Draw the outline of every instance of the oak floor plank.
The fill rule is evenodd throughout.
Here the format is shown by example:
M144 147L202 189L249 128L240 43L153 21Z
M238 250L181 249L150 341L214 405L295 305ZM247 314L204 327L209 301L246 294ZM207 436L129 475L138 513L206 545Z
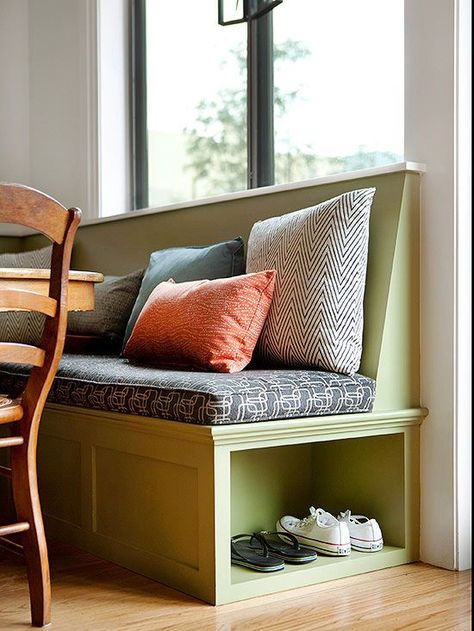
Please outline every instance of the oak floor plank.
M451 572L419 563L407 565L218 607L214 607L143 577L71 547L58 544L50 544L53 590L53 631L119 631L123 629L134 631L252 631L346 630L377 631L393 630L468 631L471 627L471 572ZM27 585L22 560L0 549L0 631L11 631L29 628L29 609Z

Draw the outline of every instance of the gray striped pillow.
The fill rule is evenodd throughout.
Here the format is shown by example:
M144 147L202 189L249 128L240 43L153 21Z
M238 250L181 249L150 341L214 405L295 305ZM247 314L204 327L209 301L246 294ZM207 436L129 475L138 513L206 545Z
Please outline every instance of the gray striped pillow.
M68 316L68 324L67 331L68 335L93 336L99 336L110 342L111 348L115 344L122 344L126 326L139 292L144 273L142 269L121 277L115 276L106 276L103 283L95 285L95 307L93 311L77 312L70 312Z
M257 347L257 353L265 362L297 367L317 367L336 372L354 374L359 368L362 353L363 307L367 261L370 211L375 189L371 188L348 192L320 204L281 216L258 222L253 226L249 239L247 258L247 273L276 268L276 282L272 304Z
M45 316L39 313L9 312L0 312L0 341L9 342L16 342L28 344L39 345L44 324ZM50 246L36 250L17 253L8 253L0 254L0 268L37 268L41 269L50 267L52 247Z

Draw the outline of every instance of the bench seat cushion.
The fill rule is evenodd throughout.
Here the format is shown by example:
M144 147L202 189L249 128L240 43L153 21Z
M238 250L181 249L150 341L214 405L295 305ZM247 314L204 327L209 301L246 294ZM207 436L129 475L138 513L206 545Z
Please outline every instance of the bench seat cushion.
M124 358L108 355L83 355L65 354L50 392L49 401L72 406L207 425L251 422L371 411L375 394L375 381L359 374L351 376L315 370L279 369L249 369L233 374L185 371L132 365ZM26 372L24 367L3 364L0 368L0 391L16 394L21 391Z

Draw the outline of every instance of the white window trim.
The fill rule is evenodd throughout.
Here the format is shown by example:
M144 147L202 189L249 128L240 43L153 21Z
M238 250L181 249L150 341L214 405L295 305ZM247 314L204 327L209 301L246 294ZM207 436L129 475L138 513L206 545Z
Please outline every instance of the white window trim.
M405 172L423 173L427 170L424 164L412 162L399 162L397 163L360 170L319 177L301 181L256 188L231 193L155 207L122 213L106 217L99 217L85 221L82 225L89 225L98 224L129 219L134 217L188 209L201 206L248 198L255 198L261 196L327 184L348 181L390 173Z
M471 473L472 451L471 445L472 429L472 335L471 331L472 315L472 194L472 142L471 138L472 130L471 116L472 112L472 8L470 0L460 0L457 5L456 20L456 79L457 88L456 117L456 147L455 218L456 222L455 241L456 262L455 279L455 351L456 355L455 372L455 416L457 420L455 427L455 516L456 520L455 533L456 540L455 555L455 569L464 570L471 567L472 530L471 506L472 490Z
M101 174L100 145L101 133L100 124L101 120L100 113L100 66L99 62L100 56L100 38L99 3L95 0L86 0L85 9L85 29L86 97L87 108L86 117L86 154L88 163L87 176L87 206L85 217L94 218L101 215Z
M405 0L405 154L429 165L422 187L421 216L421 382L422 403L431 412L422 426L421 453L421 560L431 564L451 569L465 569L470 566L471 547L470 526L471 499L469 488L471 458L469 434L471 400L465 389L466 364L470 365L470 335L464 324L470 308L465 304L471 283L461 271L470 265L470 234L467 217L471 212L465 179L470 180L471 160L465 144L470 107L465 98L467 76L466 59L471 54L469 0Z
M206 198L164 206L123 213L112 216L93 218L86 218L81 222L81 226L93 225L126 220L142 216L189 209L201 206L248 198L257 198L261 196L305 188L309 188L320 185L349 181L391 173L406 172L422 174L426 172L426 168L424 164L412 162L401 162L397 163L350 172L315 178L303 181L257 188ZM33 231L16 226L4 226L0 236L25 236L34 234Z

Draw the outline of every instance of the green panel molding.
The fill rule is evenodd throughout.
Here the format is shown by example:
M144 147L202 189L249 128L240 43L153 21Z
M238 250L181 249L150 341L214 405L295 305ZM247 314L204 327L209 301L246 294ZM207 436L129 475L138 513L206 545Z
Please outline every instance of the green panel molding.
M422 409L278 421L218 427L195 426L182 423L48 404L43 420L39 468L47 531L51 535L211 603L219 604L418 560L419 508L419 426L427 412ZM288 566L281 575L265 576L230 565L229 542L231 535L274 526L279 516L290 513L303 517L312 503L336 512L348 508L375 516L382 524L386 545L380 553L332 559L320 555L317 562L300 568ZM71 456L70 460L57 454L59 442ZM50 501L62 495L68 496L66 501Z

